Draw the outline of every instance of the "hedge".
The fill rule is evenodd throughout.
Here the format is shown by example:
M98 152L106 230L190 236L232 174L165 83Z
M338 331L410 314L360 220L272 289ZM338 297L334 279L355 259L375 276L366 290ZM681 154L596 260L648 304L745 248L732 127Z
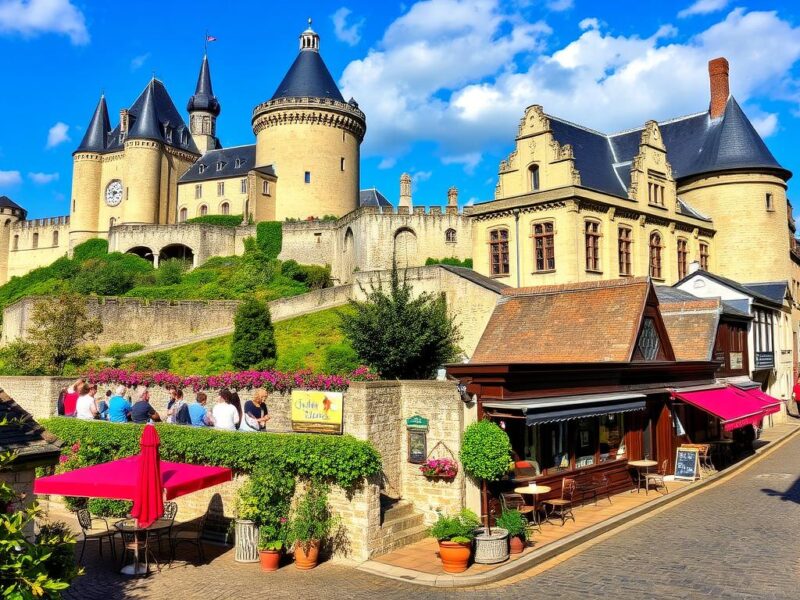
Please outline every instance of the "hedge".
M243 433L169 424L156 424L156 428L161 439L160 455L163 460L227 467L249 475L255 468L267 468L295 474L301 477L322 480L346 489L354 489L363 479L381 472L381 457L371 444L348 435L338 436L305 434ZM79 443L79 456L83 465L99 463L137 454L143 425L117 424L58 417L39 421L47 430L65 442L64 449Z
M265 253L268 259L276 259L280 253L282 248L282 224L279 222L268 222L261 222L256 225L256 239L258 247Z
M229 227L236 227L242 225L243 217L242 213L237 215L207 215L191 218L186 220L185 223L194 224L206 224Z
M470 257L463 260L463 261L453 257L439 258L434 258L430 257L426 259L425 265L429 266L441 264L451 266L462 267L472 269L473 267L473 261Z

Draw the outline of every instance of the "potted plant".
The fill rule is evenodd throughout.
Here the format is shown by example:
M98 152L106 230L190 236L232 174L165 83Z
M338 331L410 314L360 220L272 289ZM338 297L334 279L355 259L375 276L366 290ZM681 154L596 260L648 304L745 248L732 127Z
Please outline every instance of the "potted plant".
M239 489L236 506L236 518L234 523L235 533L235 561L251 563L259 561L258 547L259 541L259 530L256 520L260 512L258 497L253 488L253 482L251 479Z
M287 519L282 519L278 524L262 525L259 529L259 557L261 569L268 572L276 571L279 567L280 560L283 547L284 527Z
M522 553L525 547L525 535L527 522L524 516L516 509L504 510L496 520L496 526L508 531L510 552L512 554L517 554Z
M318 564L320 544L328 537L338 524L338 519L332 516L328 504L328 486L312 481L309 485L305 493L296 504L287 525L287 543L293 543L296 569L309 570L314 568Z
M487 481L495 481L506 475L511 457L511 445L507 434L496 424L488 420L482 420L471 424L465 429L460 454L460 458L466 472L471 478L481 481L482 504L488 510L488 496ZM497 529L493 532L490 526L489 515L484 514L484 528L475 536L475 563L492 564L507 560L509 553L507 539L508 532L504 529Z
M430 529L430 535L438 540L439 554L442 563L443 570L448 573L461 573L467 569L471 553L471 547L476 531L480 524L478 516L473 512L467 509L462 509L457 515L445 515L439 512L437 520Z

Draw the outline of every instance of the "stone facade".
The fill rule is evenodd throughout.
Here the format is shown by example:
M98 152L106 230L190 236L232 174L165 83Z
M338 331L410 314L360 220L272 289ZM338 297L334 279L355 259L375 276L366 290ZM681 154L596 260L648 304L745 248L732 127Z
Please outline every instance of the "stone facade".
M33 269L51 264L55 260L68 254L70 223L70 217L53 217L53 218L18 221L11 224L7 242L5 246L7 253L7 278L23 275Z

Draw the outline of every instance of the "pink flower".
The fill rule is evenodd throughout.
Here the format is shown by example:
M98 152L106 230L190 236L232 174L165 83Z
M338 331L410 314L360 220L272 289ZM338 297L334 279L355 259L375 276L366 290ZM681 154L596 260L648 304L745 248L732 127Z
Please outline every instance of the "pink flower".
M61 455L59 458L59 462L63 464L64 463L66 463L69 459L70 458L65 455Z
M80 448L80 444L81 443L77 442L71 446L71 451L74 453L78 452Z

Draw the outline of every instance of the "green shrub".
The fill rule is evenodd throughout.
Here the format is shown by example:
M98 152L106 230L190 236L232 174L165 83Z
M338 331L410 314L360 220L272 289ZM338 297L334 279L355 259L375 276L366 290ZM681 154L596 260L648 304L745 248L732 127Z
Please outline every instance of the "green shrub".
M83 295L94 294L108 296L122 295L131 289L134 283L134 274L126 270L123 265L95 258L91 258L83 262L81 270L74 279L72 283L74 290Z
M264 465L257 465L255 469L251 472L249 481L239 489L237 501L237 512L238 518L252 520L260 527L264 526L277 527L282 519L288 517L290 506L290 501L294 493L296 481L293 473L284 471L276 471Z
M302 497L296 503L287 526L287 542L300 544L307 553L311 541L322 541L329 537L337 526L339 519L332 515L328 503L328 486L312 480Z
M71 529L63 522L43 522L35 539L38 546L49 546L52 553L44 562L47 575L53 580L71 581L81 572L75 562L74 549L76 541ZM54 594L50 598L57 598L58 596Z
M300 271L300 265L295 260L291 259L281 263L281 274L291 279L295 279L299 275Z
M162 286L173 285L181 283L184 272L188 271L192 262L178 259L168 259L170 260L161 261L156 272L155 283Z
M276 343L268 305L252 297L243 302L238 308L234 320L234 330L231 348L231 361L234 367L241 370L250 369L266 369L274 366L276 357Z
M326 288L332 286L330 266L306 265L299 265L299 273L293 278L301 283L305 283L310 290Z
M115 361L115 366L119 366L119 361L127 354L138 351L144 348L144 345L139 343L116 343L109 346L103 353L103 355L113 358Z
M354 349L348 343L340 343L329 346L325 350L323 365L323 372L331 374L342 374L349 373L356 369L360 364L358 355Z
M476 514L468 509L462 509L459 513L452 515L446 515L439 512L437 520L431 527L429 531L430 535L439 541L450 541L460 543L467 543L474 539L476 530L480 525L480 521Z
M467 258L462 261L456 258L448 257L450 258L440 258L442 259L428 257L426 260L425 265L428 266L440 264L452 266L461 267L472 269L473 267L473 261L471 258Z
M130 513L132 506L132 502L121 500L116 500L100 498L92 498L85 504L91 514L101 517L108 517L121 518L125 517Z
M126 367L138 371L150 371L171 370L171 356L169 352L165 351L158 351L126 359L124 363Z
M275 472L290 473L300 477L322 480L351 490L364 479L380 473L381 465L380 455L370 443L348 436L322 436L310 434L285 434L265 433L249 435L203 428L181 427L169 424L156 424L160 439L161 460L227 467L243 473L252 473L255 466ZM85 421L72 418L57 417L39 421L46 429L65 442L65 448L80 441L80 453L82 464L95 464L137 454L143 426L131 424L117 425L95 421Z
M516 509L510 509L508 510L503 510L500 516L496 520L496 526L503 529L507 530L510 537L523 535L527 525L527 519Z
M497 424L485 419L471 424L465 429L460 454L460 459L467 474L476 479L487 481L495 481L501 477L507 472L511 458L511 446L508 435Z
M25 340L18 339L8 344L0 349L0 374L11 376L24 376L45 375L46 371L39 358L37 349L33 343Z
M185 221L185 223L194 223L205 224L228 227L236 227L242 224L243 218L243 214L237 215L208 215L191 218Z
M76 246L73 250L73 259L78 262L82 262L91 259L102 258L108 254L108 241L103 239L94 238Z
M262 252L270 259L276 259L280 253L282 248L282 224L279 222L259 222L256 227L256 237L257 243Z

